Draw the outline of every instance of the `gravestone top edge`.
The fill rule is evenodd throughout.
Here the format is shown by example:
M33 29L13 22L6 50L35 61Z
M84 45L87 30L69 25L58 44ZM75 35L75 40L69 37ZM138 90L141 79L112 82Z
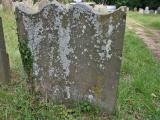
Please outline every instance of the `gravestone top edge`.
M16 5L16 12L20 12L26 15L27 16L34 16L34 15L36 16L38 14L43 13L43 11L47 8L51 6L56 6L63 10L64 11L68 11L73 9L76 8L80 10L84 10L82 11L87 12L95 14L100 16L104 16L104 15L106 16L117 12L121 12L126 13L127 9L127 7L126 6L122 6L117 9L113 12L110 12L112 13L106 11L106 13L101 13L96 11L90 6L84 3L79 3L72 5L68 6L55 1L50 3L49 3L44 6L42 6L44 7L38 10L39 11L35 11L30 7L29 7L23 3L20 3Z

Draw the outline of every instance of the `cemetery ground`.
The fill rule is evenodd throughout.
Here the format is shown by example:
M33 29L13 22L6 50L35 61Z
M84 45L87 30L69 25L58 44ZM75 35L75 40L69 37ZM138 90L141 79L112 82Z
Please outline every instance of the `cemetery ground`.
M160 22L159 18L160 20L160 15L151 14L147 15L149 14L140 14L136 12L129 12L128 16L131 18L132 18L139 22L143 25L147 27L150 27L155 29L159 29L160 31Z
M119 84L119 92L117 104L117 113L110 119L121 120L159 120L160 118L160 60L156 59L150 50L138 36L132 31L127 28L126 31L124 45L123 56L123 60L121 72L121 76ZM5 13L0 12L0 17L1 15L3 19L4 31L7 48L8 53L10 58L11 72L12 81L9 86L0 86L0 119L5 120L20 119L31 120L38 119L42 119L61 120L66 119L73 120L71 119L98 120L105 120L105 114L100 112L98 108L84 101L79 101L69 108L62 105L57 105L50 102L47 99L42 101L38 97L34 97L29 94L26 89L26 78L23 69L19 52L18 45L16 30L16 25L15 20L13 14ZM133 16L136 20L141 22L145 25L159 29L158 25L149 24L152 20L157 21L159 20L154 16L147 20L141 16L141 18L135 16L139 15L130 13L129 16ZM148 21L145 23L142 21L144 20Z
M144 42L151 51L153 52L154 56L158 58L159 60L160 58L160 15L150 14L149 15L145 14L138 14L135 12L130 12L128 15L127 21L127 25L129 29L134 31Z

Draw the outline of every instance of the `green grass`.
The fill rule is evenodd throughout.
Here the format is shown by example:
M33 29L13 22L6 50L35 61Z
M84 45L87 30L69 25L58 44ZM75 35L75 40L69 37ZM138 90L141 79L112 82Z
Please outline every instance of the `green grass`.
M119 96L118 100L119 110L119 115L123 117L121 118L128 119L136 119L145 120L147 119L152 120L156 120L160 119L160 88L159 90L160 82L160 73L159 75L160 69L160 63L156 60L155 59L152 54L140 39L133 33L129 31L126 32L125 40L123 56L123 61L121 73L121 77L119 89Z
M119 85L119 95L117 103L118 109L117 114L112 117L112 119L117 120L159 120L160 118L160 71L160 62L155 59L152 54L145 45L132 31L126 30L125 40L124 43L123 60L121 72L121 77ZM15 20L12 14L4 13L0 12L0 16L3 17L5 37L6 39L7 50L9 54L12 73L12 78L15 80L8 86L0 86L0 119L4 120L13 119L20 120L18 119L31 120L39 119L60 120L66 119L73 120L78 118L82 119L82 117L86 116L89 118L86 120L102 120L101 114L97 108L84 101L79 101L81 102L69 108L68 108L63 105L53 104L47 100L42 100L37 97L30 95L27 90L26 85L25 79L20 56L18 48Z
M130 12L129 11L128 16L134 19L139 22L145 26L153 28L158 29L160 30L160 15L156 14L158 15L151 14L147 15L148 14L140 14L136 12Z

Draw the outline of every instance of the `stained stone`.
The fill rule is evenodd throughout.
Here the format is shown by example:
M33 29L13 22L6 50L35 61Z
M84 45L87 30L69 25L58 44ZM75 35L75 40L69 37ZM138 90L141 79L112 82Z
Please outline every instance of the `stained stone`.
M72 100L87 100L99 106L103 110L109 113L111 113L115 110L117 93L118 83L120 72L122 53L124 35L126 18L126 14L123 10L125 9L120 8L114 12L109 14L100 14L93 11L92 7L87 6L83 4L76 4L68 8L65 6L58 3L53 3L44 7L40 12L32 14L32 12L21 5L16 8L17 23L20 47L20 51L25 71L28 75L29 80L31 85L35 91L40 91L45 97L47 93L47 96L56 101L66 102Z
M9 67L9 63L8 54L6 53L6 49L5 44L3 31L2 20L0 16L0 84L4 83L8 83L10 79Z

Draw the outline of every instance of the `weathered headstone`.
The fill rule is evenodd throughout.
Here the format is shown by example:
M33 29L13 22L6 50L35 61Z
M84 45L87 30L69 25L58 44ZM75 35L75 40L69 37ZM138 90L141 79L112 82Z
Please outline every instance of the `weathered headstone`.
M150 13L149 8L149 7L145 7L144 13L147 14L149 14Z
M154 14L157 14L157 10L155 10Z
M137 8L135 6L134 11L135 12L137 12Z
M114 12L110 14L99 14L95 12L89 7L85 5L81 4L77 4L67 8L60 4L56 3L45 6L40 12L32 15L28 9L26 13L25 6L18 6L16 10L17 22L19 39L20 47L20 51L24 67L29 79L36 91L40 91L44 95L46 94L53 99L59 101L82 100L86 99L95 104L96 104L109 113L113 113L115 106L117 93L118 81L120 73L120 69L122 52L126 17L126 13L120 8Z
M33 0L23 0L23 1L28 7L32 7L33 5Z
M0 10L4 9L3 8L2 4L0 4Z
M160 7L157 8L157 13L160 14Z
M128 8L130 7L127 7L127 11L128 13L130 9Z
M78 3L82 2L82 0L74 0L74 2Z
M149 10L151 11L148 13L153 14L156 12L154 10Z
M51 3L49 0L42 0L39 2L37 2L39 10L43 9L43 7Z
M98 12L105 13L107 12L107 7L105 5L99 4L94 6L94 10Z
M3 10L11 11L12 7L12 0L2 0L2 4L3 8L2 6Z
M139 13L142 14L144 13L144 9L143 8L139 8Z
M0 16L0 84L4 83L8 83L10 78L9 67L9 63L8 54L6 53L6 49L5 44L3 31L2 20Z

